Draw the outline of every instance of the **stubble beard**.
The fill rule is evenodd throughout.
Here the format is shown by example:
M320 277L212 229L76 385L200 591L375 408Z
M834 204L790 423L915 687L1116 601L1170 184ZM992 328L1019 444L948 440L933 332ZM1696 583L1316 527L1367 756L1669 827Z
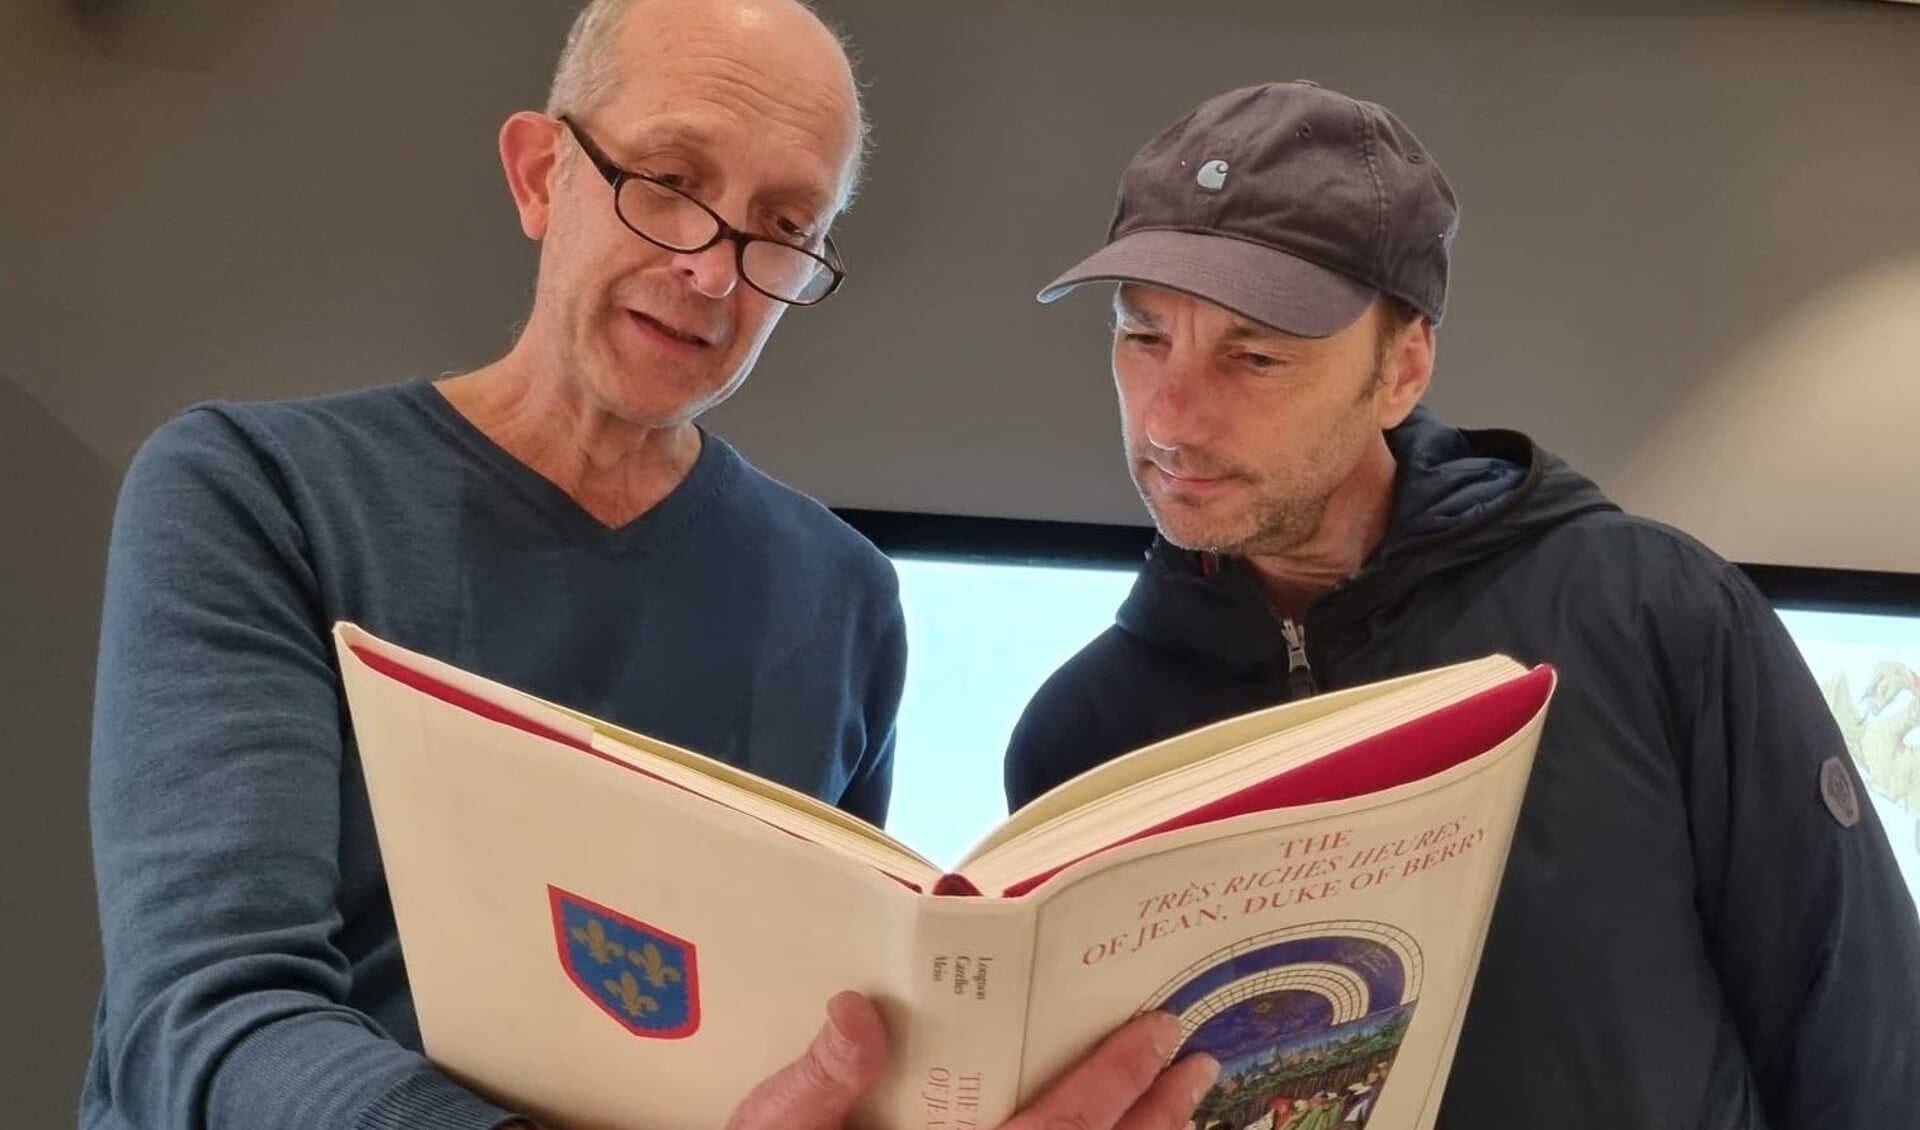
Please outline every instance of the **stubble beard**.
M1145 486L1148 462L1128 446L1129 470L1138 492L1163 539L1180 548L1238 557L1285 555L1310 541L1319 531L1344 476L1322 484L1304 483L1278 489L1242 469L1231 473L1250 491L1236 512L1215 517L1177 500L1161 502ZM1382 349L1354 410L1370 403L1373 392L1385 382L1387 355ZM1318 455L1330 454L1343 446L1330 435Z
M1143 465L1135 461L1133 471L1136 487L1162 538L1183 549L1212 552L1232 556L1282 554L1309 541L1318 530L1330 503L1331 489L1303 498L1276 498L1264 496L1253 483L1254 495L1239 513L1215 517L1177 500L1160 501L1142 485Z

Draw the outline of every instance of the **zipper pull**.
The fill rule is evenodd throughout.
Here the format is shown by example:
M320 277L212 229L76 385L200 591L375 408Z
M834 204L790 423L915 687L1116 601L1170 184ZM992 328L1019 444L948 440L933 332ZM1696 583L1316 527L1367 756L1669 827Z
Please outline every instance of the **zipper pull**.
M1317 693L1318 688L1306 653L1304 625L1289 617L1283 617L1281 625L1282 633L1287 645L1288 683L1289 701L1310 697Z

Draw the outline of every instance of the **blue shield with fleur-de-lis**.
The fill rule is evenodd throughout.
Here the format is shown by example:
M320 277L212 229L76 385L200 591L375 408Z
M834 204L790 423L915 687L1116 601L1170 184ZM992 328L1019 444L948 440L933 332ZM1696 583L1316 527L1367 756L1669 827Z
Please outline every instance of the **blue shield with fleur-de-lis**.
M661 929L564 890L548 886L559 959L570 980L603 1011L633 1035L656 1039L678 1039L694 1034L700 1019L695 945Z

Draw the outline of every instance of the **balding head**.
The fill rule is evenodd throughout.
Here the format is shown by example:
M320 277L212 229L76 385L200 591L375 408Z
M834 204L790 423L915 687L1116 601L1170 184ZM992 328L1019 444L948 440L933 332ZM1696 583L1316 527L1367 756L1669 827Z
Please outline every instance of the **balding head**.
M869 144L868 126L844 40L799 0L590 0L574 20L553 77L546 112L583 118L613 99L637 69L647 68L678 44L731 40L735 50L755 56L768 71L785 72L804 85L822 89L824 98L842 100L851 125L851 154L846 163L842 206L853 197L862 173Z
M808 286L838 284L840 266L829 232L851 193L862 147L858 96L845 53L830 30L795 0L596 0L582 14L555 81L551 114L520 112L503 125L500 151L524 232L542 245L534 308L515 350L566 399L593 404L620 420L649 429L678 428L730 395L748 375L778 320Z

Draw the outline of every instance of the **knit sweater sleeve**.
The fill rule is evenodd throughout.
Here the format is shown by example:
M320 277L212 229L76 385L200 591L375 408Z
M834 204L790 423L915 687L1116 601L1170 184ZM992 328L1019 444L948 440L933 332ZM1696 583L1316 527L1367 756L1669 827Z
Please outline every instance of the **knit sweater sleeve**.
M337 678L320 613L309 547L281 479L227 415L201 408L174 419L143 445L124 482L112 533L97 676L90 800L106 975L98 1027L98 1064L113 1106L125 1125L203 1130L480 1130L505 1124L511 1116L453 1083L347 1003L351 966L338 949L343 728Z
M889 809L892 786L898 714L904 689L907 659L906 629L897 583L888 572L878 605L884 610L881 630L873 647L872 668L863 689L866 748L838 802L840 807L876 826L884 826Z

